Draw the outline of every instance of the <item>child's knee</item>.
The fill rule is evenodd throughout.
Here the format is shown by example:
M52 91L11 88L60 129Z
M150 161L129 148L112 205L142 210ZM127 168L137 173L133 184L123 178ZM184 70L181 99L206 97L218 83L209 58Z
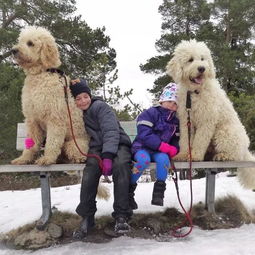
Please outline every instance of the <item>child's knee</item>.
M138 162L134 164L134 166L138 171L142 171L147 168L148 168L150 163L147 159L146 161L138 161Z
M170 166L170 161L168 155L165 153L159 153L155 159L155 162L158 164L163 164L169 166Z

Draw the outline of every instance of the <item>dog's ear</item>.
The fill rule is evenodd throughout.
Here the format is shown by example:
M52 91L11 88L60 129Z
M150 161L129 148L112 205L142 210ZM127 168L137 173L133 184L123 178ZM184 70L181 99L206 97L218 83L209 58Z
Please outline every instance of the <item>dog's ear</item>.
M208 74L209 78L214 79L215 79L216 76L214 63L213 62L211 54L210 53L208 61L209 67L209 72Z
M59 52L56 44L55 41L49 40L44 40L42 45L41 52L41 59L42 63L45 68L56 68L60 66L61 64L59 54Z
M181 67L179 61L176 60L175 55L168 63L166 67L166 71L168 75L172 77L175 82L179 82L181 78Z
M203 42L200 42L202 48L204 48L204 53L206 56L207 60L208 59L207 63L208 61L209 68L208 77L212 79L215 79L216 76L214 63L212 58L212 54L210 50L207 45Z

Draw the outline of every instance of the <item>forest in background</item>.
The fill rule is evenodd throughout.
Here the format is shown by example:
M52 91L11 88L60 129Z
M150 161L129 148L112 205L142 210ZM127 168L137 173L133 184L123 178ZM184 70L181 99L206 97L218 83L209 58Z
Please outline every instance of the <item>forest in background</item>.
M110 47L110 37L105 34L105 28L91 29L83 18L76 14L76 0L55 1L41 0L0 0L0 128L1 132L0 141L0 163L6 163L16 156L16 127L18 122L23 122L23 116L21 110L21 91L24 79L24 74L22 70L13 64L11 56L11 49L18 36L21 29L27 25L42 26L51 31L59 46L62 63L61 69L75 77L86 77L94 93L102 95L107 102L114 108L126 97L130 103L115 111L120 120L133 120L139 112L140 107L130 99L133 89L121 94L120 87L115 85L114 81L118 78L118 72L116 60L116 50ZM196 39L205 42L211 50L215 64L217 76L222 86L230 97L244 125L251 140L251 150L255 150L255 80L254 76L255 60L255 2L248 0L217 0L208 2L204 0L163 0L158 10L162 17L161 36L155 43L158 54L140 64L141 72L155 74L156 78L153 87L150 91L156 99L161 90L171 79L165 72L165 67L176 45L182 40Z

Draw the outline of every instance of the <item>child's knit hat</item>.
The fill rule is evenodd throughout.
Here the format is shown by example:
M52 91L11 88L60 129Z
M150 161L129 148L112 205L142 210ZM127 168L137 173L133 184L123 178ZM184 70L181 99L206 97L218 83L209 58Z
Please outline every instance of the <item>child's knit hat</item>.
M80 94L85 92L86 93L91 97L91 91L86 81L87 80L82 79L78 79L74 81L76 81L76 83L70 85L70 89L72 94L75 99L76 97L76 96Z
M159 103L167 101L172 101L176 102L177 100L177 84L173 83L168 83L170 84L167 84L164 88L159 100Z

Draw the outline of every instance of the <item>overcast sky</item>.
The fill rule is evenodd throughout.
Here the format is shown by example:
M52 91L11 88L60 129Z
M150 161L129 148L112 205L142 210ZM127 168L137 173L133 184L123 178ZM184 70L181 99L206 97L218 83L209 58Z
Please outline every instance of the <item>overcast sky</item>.
M144 73L140 71L139 65L145 63L147 59L157 55L155 44L156 40L160 38L161 26L161 16L158 12L158 8L162 1L163 0L77 0L78 13L82 15L83 18L91 28L101 27L105 26L106 29L105 34L111 38L110 46L116 50L117 54L117 59L116 57L119 78L115 81L114 85L119 85L122 92L126 91L133 87L134 91L132 98L135 102L140 103L145 107L149 107L151 104L151 97L150 93L146 92L146 89L151 88L156 77L152 75Z

